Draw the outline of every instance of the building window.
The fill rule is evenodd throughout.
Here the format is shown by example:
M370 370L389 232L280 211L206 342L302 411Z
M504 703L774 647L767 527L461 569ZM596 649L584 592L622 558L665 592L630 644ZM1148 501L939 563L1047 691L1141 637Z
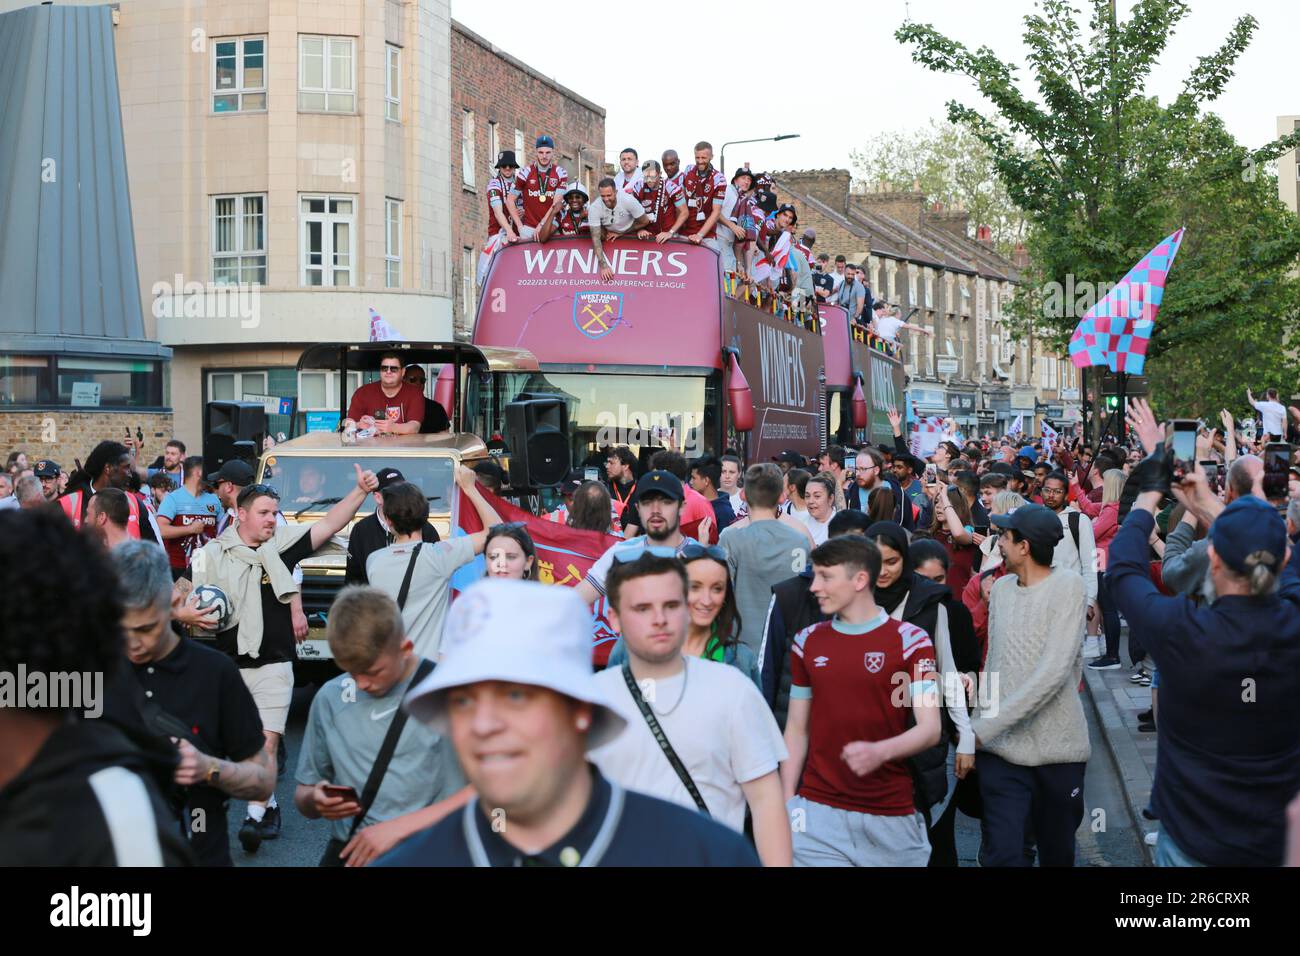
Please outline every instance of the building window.
M348 387L346 396L340 396L338 391L339 373L323 371L300 371L298 375L298 411L339 411L342 397L350 397L361 384L361 372L347 372Z
M462 116L462 174L463 184L466 188L473 189L476 181L475 174L475 119L473 110L465 109Z
M267 395L267 383L268 373L264 371L254 371L231 372L223 371L208 373L208 400L240 401L256 396Z
M244 195L214 196L212 202L212 266L213 282L220 285L246 283L266 283L267 260L265 230L265 195Z
M476 313L476 273L477 263L475 250L470 247L463 247L462 254L461 275L462 281L463 317L466 328L472 328Z
M353 286L353 264L355 255L354 196L302 196L300 203L301 212L302 286Z
M401 250L402 204L399 200L385 199L386 238L386 287L398 289L401 285Z
M487 161L491 164L495 164L500 151L498 124L494 121L488 122L488 156ZM489 178L495 175L495 169L494 165L490 165Z
M927 269L924 277L925 309L934 309L933 295L934 291L934 277L931 271Z
M265 36L216 40L213 45L212 112L217 113L248 111L262 111L266 110L265 55Z
M386 45L386 65L385 114L388 121L401 122L401 49L392 45Z
M516 161L522 164L525 162L526 155L525 148L525 139L523 131L517 128L514 130Z
M347 37L300 36L300 61L298 107L302 111L355 113L355 40Z

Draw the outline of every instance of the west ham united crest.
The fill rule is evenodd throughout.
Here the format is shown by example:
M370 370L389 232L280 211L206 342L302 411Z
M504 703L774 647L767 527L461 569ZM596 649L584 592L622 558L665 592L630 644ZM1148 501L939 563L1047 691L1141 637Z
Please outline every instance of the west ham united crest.
M866 652L864 662L867 670L873 674L880 672L885 662L885 653L877 651Z
M621 321L623 309L623 293L596 291L574 293L573 321L578 330L588 337L594 339L599 339L613 331Z

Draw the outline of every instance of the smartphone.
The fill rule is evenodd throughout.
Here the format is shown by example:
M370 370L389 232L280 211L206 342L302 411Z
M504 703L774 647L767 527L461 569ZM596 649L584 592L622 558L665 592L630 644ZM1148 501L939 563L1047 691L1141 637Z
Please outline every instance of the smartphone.
M927 484L933 484L937 482L937 465L930 463L926 465L924 482Z
M846 470L855 469L856 467L856 454L846 454L843 466Z
M1265 446L1263 486L1265 497L1271 500L1283 499L1287 497L1292 456L1292 447L1286 443L1270 443Z
M1209 487L1213 490L1219 491L1219 463L1215 460L1203 460L1198 463L1206 476Z
M974 526L973 529L975 533L985 537L989 535L990 528L987 524L983 526Z
M336 798L341 797L351 802L360 803L359 796L354 787L342 785L324 784L323 789L326 795L332 798Z
M1192 464L1195 460L1196 441L1199 430L1199 422L1195 420L1173 420L1168 427L1167 444L1172 456L1173 473L1175 480L1180 480L1192 470Z
M586 467L584 470L584 481L599 481L599 470L595 467Z

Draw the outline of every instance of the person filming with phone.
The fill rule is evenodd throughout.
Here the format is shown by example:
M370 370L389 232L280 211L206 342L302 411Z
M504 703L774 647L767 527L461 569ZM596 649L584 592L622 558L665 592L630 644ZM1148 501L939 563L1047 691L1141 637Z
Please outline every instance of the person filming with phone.
M1271 500L1285 501L1288 477L1282 470L1279 494L1273 495L1267 467L1237 459L1229 473L1230 502L1225 506L1211 490L1195 460L1176 478L1174 442L1162 442L1161 427L1144 402L1138 401L1130 411L1130 420L1148 454L1132 472L1139 494L1110 546L1106 586L1134 633L1139 634L1159 669L1163 690L1157 728L1157 763L1151 804L1161 826L1155 857L1160 866L1276 866L1282 864L1286 839L1286 807L1300 789L1300 576L1283 520ZM1204 549L1213 596L1199 606L1187 595L1163 596L1150 578L1149 541L1155 526L1155 515L1171 492L1209 528Z

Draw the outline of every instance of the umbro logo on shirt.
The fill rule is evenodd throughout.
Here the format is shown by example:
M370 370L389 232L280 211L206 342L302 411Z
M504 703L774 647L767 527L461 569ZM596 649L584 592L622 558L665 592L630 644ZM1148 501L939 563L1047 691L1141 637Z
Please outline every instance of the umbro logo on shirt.
M829 658L825 656L820 656L815 658L813 663L815 667L826 667L829 661Z

